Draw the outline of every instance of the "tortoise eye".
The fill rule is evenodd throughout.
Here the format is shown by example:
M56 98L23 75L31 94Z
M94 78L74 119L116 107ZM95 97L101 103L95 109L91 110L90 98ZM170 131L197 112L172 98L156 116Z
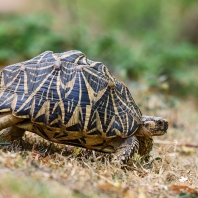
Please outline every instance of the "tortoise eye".
M162 125L163 123L160 119L158 122L158 125Z

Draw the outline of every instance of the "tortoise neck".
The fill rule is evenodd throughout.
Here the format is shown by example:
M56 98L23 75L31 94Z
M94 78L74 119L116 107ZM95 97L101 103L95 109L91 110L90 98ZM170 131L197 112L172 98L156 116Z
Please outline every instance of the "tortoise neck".
M141 124L135 133L136 136L145 136L149 137L153 135L144 127L145 126Z
M140 123L139 127L135 133L136 136L145 136L149 137L152 136L152 133L146 128L144 124L145 122L146 121L150 119L152 117L150 116L142 116L141 125Z

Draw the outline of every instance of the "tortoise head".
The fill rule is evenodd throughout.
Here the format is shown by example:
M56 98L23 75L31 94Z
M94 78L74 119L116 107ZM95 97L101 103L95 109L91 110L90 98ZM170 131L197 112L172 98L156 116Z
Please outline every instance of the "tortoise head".
M144 116L142 116L142 123L136 133L137 136L158 136L163 135L167 132L168 126L168 121L161 117Z

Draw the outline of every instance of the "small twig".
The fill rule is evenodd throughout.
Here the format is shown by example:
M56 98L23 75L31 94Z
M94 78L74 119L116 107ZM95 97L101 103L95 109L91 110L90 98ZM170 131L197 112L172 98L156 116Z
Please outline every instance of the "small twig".
M155 140L154 143L157 144L171 145L175 145L176 144L178 146L184 146L189 147L198 148L198 144L183 143L180 143L176 141L161 140Z
M3 142L1 143L0 144L0 145L4 146L8 146L12 144L8 142Z

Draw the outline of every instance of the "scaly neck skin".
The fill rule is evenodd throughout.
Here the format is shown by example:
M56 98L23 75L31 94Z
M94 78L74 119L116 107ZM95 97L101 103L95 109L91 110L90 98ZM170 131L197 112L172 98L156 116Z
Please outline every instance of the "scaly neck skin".
M152 133L147 130L143 125L140 125L136 132L135 133L136 136L145 136L149 137L152 136Z

